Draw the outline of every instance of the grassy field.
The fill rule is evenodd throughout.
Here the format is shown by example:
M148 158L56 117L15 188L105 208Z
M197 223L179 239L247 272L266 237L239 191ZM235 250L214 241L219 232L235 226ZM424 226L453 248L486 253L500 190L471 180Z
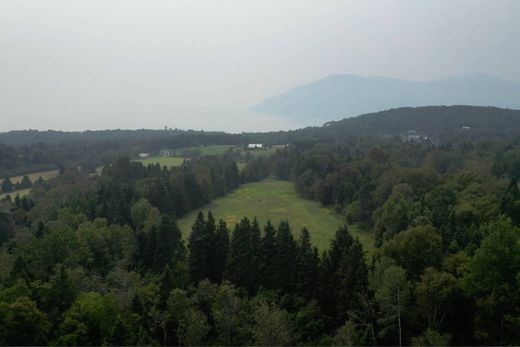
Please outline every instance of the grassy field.
M32 173L26 175L33 183L37 181L41 176L43 180L45 180L56 177L59 173L59 170L52 170L48 171L44 171ZM11 177L10 178L11 181L14 185L22 180L24 175L19 176Z
M136 160L142 163L143 165L154 164L160 164L161 166L174 167L182 165L184 161L184 158L180 157L170 157L156 156L152 156L148 158Z
M273 147L261 149L245 150L243 152L244 155L247 151L248 152L254 157L266 157L276 153L276 151L281 147L277 146L273 146Z
M40 177L44 180L47 180L55 177L59 174L59 170L50 170L48 171L44 171L32 173L26 175L30 179L32 183L36 182ZM17 193L21 196L28 195L30 191L30 188L26 189L19 190L9 193L0 194L0 199L1 199L8 195L11 195L11 197L15 197ZM21 182L24 176L18 176L10 177L11 182L14 184ZM1 182L4 180L0 181Z
M198 148L203 156L206 155L222 155L228 151L230 149L236 147L232 145L210 145L212 146L200 147Z
M330 242L339 226L345 223L331 209L321 207L319 203L301 198L295 191L292 182L269 179L262 181L243 185L238 189L224 197L215 200L203 208L196 210L179 220L179 225L185 238L189 233L192 225L200 209L205 213L210 210L217 220L223 218L231 229L244 216L252 218L256 216L259 222L263 226L269 217L275 226L282 220L288 220L295 235L299 234L300 230L305 227L309 230L313 244L317 246L321 251L328 249ZM370 254L373 250L373 239L370 234L358 231L354 226L348 228L356 238L357 237Z
M180 148L175 150L175 156L189 156L195 152L203 156L219 155L223 155L230 149L235 148L235 145L211 145L207 146L202 146L192 147Z
M12 199L13 198L18 194L21 197L29 194L31 189L30 188L19 190L12 192L8 193L4 193L0 194L0 199L2 199L7 196L10 195Z

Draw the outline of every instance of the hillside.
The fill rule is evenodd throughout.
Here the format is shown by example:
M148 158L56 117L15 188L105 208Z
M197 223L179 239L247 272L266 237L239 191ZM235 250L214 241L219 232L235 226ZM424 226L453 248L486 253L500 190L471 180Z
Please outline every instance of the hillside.
M520 83L513 82L485 75L476 75L460 76L437 80L427 81L412 81L373 76L363 77L355 75L346 74L344 75L332 75L311 83L293 88L281 94L267 99L253 107L253 111L308 120L334 120L366 113L401 107L413 107L435 105L461 105L494 106L506 108L520 109Z
M179 220L179 225L186 239L199 211L206 213L210 210L214 215L215 219L224 219L231 230L242 217L246 216L251 219L257 217L262 228L269 218L276 227L283 220L288 220L294 235L297 238L301 229L305 227L309 230L312 243L322 251L327 249L338 228L345 222L329 208L320 207L320 204L303 198L297 194L291 182L267 179L262 181L243 185L233 192L224 197L215 200L205 207L193 211ZM358 237L366 250L370 252L373 248L373 238L371 234L357 231L355 227L349 227L354 236Z
M490 107L464 106L427 106L429 107L404 108L392 109L375 113L366 114L351 118L326 123L321 127L311 127L295 131L290 133L291 138L296 139L314 138L319 139L332 139L339 140L351 135L377 135L388 136L404 134L411 130L415 130L418 134L429 137L435 140L448 140L452 141L467 140L500 139L517 137L520 133L520 111Z

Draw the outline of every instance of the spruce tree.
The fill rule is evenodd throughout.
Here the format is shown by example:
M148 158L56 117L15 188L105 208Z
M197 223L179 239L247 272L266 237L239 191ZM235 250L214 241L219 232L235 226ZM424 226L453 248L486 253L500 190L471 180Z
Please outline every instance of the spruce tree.
M264 235L260 241L259 250L259 285L266 289L275 289L275 278L273 270L276 268L276 257L277 253L276 242L276 231L270 220L268 220L264 229Z
M223 277L225 271L228 258L229 250L229 231L225 222L221 219L217 230L215 234L213 246L212 259L211 259L213 266L213 276L212 280L218 283L222 281Z
M300 295L307 299L314 298L316 293L316 286L318 281L319 261L318 252L316 248L313 248L311 244L309 231L304 227L301 232L299 241L297 245L296 283L296 292Z
M164 214L157 235L157 245L153 259L153 269L157 272L162 271L167 264L181 260L184 258L185 252L181 233L175 221L170 217Z
M160 306L162 309L166 308L166 304L171 291L175 288L175 276L173 271L170 265L166 265L162 274L159 282L160 302Z
M23 176L22 180L21 181L18 185L19 189L27 189L32 187L32 183L28 176Z
M229 259L226 274L226 278L236 285L247 289L251 294L256 290L254 277L257 275L252 270L254 267L255 256L252 251L255 248L252 246L251 229L251 224L248 218L245 217L236 225L231 238Z
M347 317L347 311L359 307L358 301L361 294L365 294L368 286L368 270L365 262L363 250L361 245L357 239L353 239L346 226L342 226L337 231L334 239L331 244L330 250L324 261L323 266L322 291L321 295L322 301L325 311L335 318L337 323L341 323L345 321Z
M281 290L286 293L290 293L294 290L295 284L296 245L288 223L285 221L280 223L276 236L276 266L274 270L275 282L276 288Z
M2 183L1 188L2 192L7 193L9 193L13 191L14 187L10 179L11 178L5 178Z
M228 190L232 190L238 187L240 183L240 177L238 168L234 160L230 160L225 164L224 173L226 186Z
M188 258L190 279L192 283L197 283L207 277L208 271L207 267L208 263L207 259L208 257L208 242L206 234L206 224L203 213L200 211L192 227L192 231L189 237L189 260Z
M148 237L144 238L146 239L146 246L144 250L143 257L143 265L146 267L151 268L154 260L154 257L155 251L157 247L157 228L154 224L152 227Z

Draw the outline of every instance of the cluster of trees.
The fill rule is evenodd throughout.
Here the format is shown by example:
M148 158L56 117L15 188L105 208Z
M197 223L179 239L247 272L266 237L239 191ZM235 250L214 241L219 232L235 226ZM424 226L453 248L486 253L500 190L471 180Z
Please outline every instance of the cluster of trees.
M5 178L2 182L1 186L0 187L0 192L7 193L14 192L12 191L30 188L32 187L32 182L29 178L28 176L23 176L22 180L13 184L13 183L9 177Z

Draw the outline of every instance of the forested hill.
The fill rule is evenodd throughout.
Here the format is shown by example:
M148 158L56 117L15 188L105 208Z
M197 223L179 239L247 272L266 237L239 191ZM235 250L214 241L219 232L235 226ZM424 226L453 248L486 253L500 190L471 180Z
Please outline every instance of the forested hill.
M407 135L411 129L419 135L427 136L436 140L464 140L495 139L510 138L520 135L520 111L493 107L463 106L427 106L429 107L400 108L362 115L354 118L348 118L338 121L327 122L323 127L306 128L292 133L299 138L310 136L339 139L351 135Z

